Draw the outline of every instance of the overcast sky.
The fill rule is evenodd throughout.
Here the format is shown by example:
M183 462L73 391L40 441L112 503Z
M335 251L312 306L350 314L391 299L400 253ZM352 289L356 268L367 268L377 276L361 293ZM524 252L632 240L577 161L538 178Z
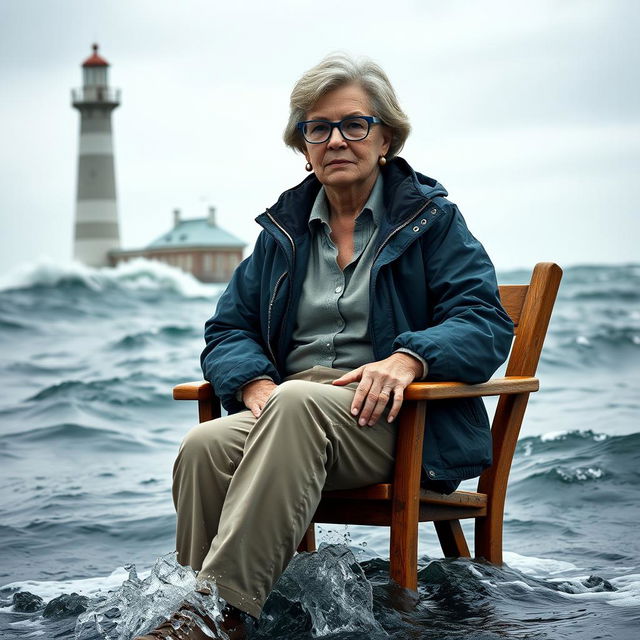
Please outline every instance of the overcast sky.
M304 158L285 148L280 135L287 119L289 92L299 76L331 50L372 57L387 71L414 129L402 154L417 170L439 180L462 211L473 233L484 243L498 268L528 267L543 259L563 264L640 261L640 2L634 0L434 1L430 0L304 1L130 0L90 1L0 0L0 271L45 256L63 263L71 257L80 115L70 107L70 89L81 85L81 65L95 41L110 64L110 84L122 90L122 105L113 116L120 226L124 249L143 246L172 226L172 208L181 207L184 217L204 217L208 205L216 205L220 224L252 245L259 230L253 219L283 191L305 178Z

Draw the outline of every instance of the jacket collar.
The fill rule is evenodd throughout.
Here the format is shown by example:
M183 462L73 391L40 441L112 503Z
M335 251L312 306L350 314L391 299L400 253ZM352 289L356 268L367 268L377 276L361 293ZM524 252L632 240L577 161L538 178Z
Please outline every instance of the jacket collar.
M427 201L437 196L447 196L447 191L436 181L414 171L404 159L397 157L388 162L381 170L383 174L385 218L382 222L383 227L392 227L402 223L414 214ZM267 212L294 239L306 235L308 231L308 219L321 185L313 173L296 186L282 193L278 200ZM256 219L264 226L263 214Z

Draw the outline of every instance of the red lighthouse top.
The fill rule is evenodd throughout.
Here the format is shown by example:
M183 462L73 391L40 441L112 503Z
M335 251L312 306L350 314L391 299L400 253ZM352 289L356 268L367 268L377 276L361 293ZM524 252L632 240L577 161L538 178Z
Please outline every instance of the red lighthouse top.
M98 44L92 44L93 54L83 62L82 67L108 67L109 63L103 58L98 54Z

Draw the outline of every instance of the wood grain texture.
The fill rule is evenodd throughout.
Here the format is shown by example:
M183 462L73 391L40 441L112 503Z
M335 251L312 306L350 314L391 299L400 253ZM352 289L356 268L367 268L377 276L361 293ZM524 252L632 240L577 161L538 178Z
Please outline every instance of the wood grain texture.
M336 524L349 524L390 526L392 522L392 510L393 484L378 484L360 489L340 491L323 492L322 499L313 521ZM486 515L488 499L486 494L464 491L459 491L446 495L420 488L418 518L420 522L441 520L452 517L463 519Z
M305 552L312 552L316 550L315 526L312 522L307 529L297 549L298 553Z
M420 503L420 507L419 522L436 522L444 520L459 519L465 519L483 517L487 514L487 507L485 506L475 508L468 506L463 507L446 505L441 505L430 503Z
M410 384L405 391L405 400L437 400L455 398L490 396L505 394L514 394L524 392L536 392L539 388L539 382L537 378L528 376L509 376L511 377L495 378L483 383L471 385L458 382L423 382Z
M323 499L319 505L313 518L313 522L320 523L369 525L376 526L391 526L391 500L381 501L365 501L345 499L325 500Z
M528 285L500 285L499 291L502 304L514 324L516 334L517 334L524 301L528 290Z
M434 523L438 538L445 557L470 557L470 552L459 520L453 519L452 520L438 521Z
M421 504L427 504L444 505L453 507L472 508L485 507L488 501L488 496L482 493L463 491L457 491L450 494L440 494L429 490L421 489Z
M488 494L487 516L476 520L475 535L475 557L482 557L495 564L502 564L502 535L504 507L510 469L530 394L524 391L514 395L501 395L497 405L492 427L493 451L493 465L481 475L477 491ZM507 367L506 376L535 376L542 348L562 275L560 267L553 263L540 263L535 266L523 305L519 330L514 341Z
M420 503L427 503L466 507L479 507L487 504L487 494L465 491L457 491L450 494L443 494L421 488L419 494ZM322 500L336 499L341 500L347 499L354 500L391 500L393 493L393 485L389 483L381 483L357 489L346 490L328 491L322 493Z
M323 499L317 509L313 518L313 522L332 524L350 524L372 526L392 526L392 514L391 501L364 501L344 499L327 500ZM452 519L466 519L483 517L487 515L487 505L475 507L470 505L463 506L420 502L418 510L418 522L435 522Z
M173 400L202 400L210 398L213 393L212 385L206 381L196 381L179 384L173 387Z
M553 263L540 263L535 266L532 277L523 305L519 327L511 352L505 376L534 376L536 371L551 315L562 276L562 271L558 265Z
M221 408L219 400L216 396L212 395L211 397L204 399L198 400L198 406L199 422L202 423L221 417Z
M390 578L402 587L414 590L417 588L417 552L421 470L422 462L422 450L426 409L426 401L414 402L402 410L399 418L396 451L396 460L393 487L390 544Z

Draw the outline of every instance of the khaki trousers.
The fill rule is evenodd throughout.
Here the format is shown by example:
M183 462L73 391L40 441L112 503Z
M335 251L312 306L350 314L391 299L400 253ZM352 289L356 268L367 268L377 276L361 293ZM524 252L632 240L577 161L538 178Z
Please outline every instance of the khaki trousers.
M319 503L322 490L355 488L391 480L396 436L395 423L387 424L386 411L374 427L360 427L349 411L357 384L340 387L329 384L345 372L323 367L315 367L288 378L274 391L257 420L249 410L200 424L188 433L181 446L174 468L173 498L177 513L177 539L178 561L199 571L198 580L214 579L221 597L237 608L257 617L276 580L286 568L304 534Z

